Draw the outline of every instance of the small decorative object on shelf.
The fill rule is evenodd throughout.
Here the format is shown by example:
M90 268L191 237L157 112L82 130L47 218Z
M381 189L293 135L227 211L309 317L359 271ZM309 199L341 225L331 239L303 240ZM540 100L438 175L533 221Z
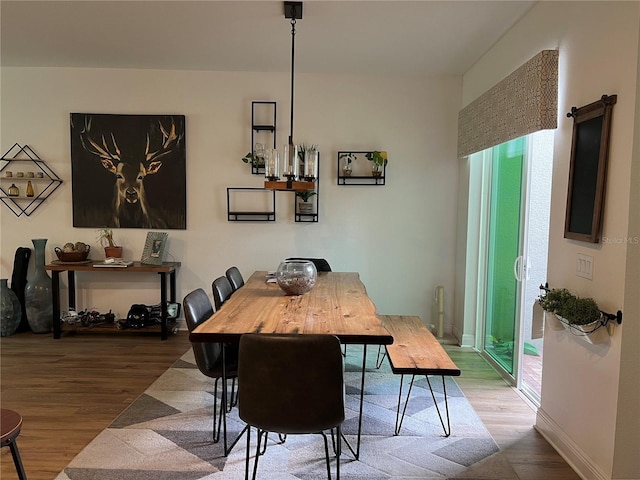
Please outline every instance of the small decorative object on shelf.
M372 152L368 152L365 156L368 160L372 162L372 177L378 177L382 176L383 170L387 163L387 151L374 151Z
M280 288L284 291L286 295L301 295L309 291L315 286L317 275L317 271L313 262L304 260L286 260L281 262L276 272L276 281Z
M29 197L34 197L34 189L31 180L29 180L27 184L26 191L26 196ZM28 172L31 173L33 172Z
M302 200L301 202L298 202L298 209L300 214L309 214L313 213L313 203L309 202L310 198L316 194L316 192L311 190L306 190L304 191L300 191L296 192L296 196Z
M339 160L342 160L342 175L345 177L350 177L352 173L352 164L356 157L355 153L348 152L344 152L339 154Z
M253 168L265 168L265 150L264 146L260 143L256 143L253 151L246 154L242 159L243 162L247 164L251 164Z
M12 183L10 187L8 189L8 195L11 196L15 196L15 197L19 196L20 192L18 187L13 183Z

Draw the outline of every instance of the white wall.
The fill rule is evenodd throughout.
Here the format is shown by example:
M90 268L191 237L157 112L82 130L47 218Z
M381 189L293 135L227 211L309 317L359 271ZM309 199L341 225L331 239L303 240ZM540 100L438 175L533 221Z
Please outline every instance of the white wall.
M638 309L624 290L638 292L637 279L637 271L624 277L629 258L638 258L631 250L640 247L626 242L603 241L597 245L563 239L572 126L572 121L565 116L572 106L581 106L599 99L602 94L618 94L618 104L614 107L603 231L603 236L613 240L629 236L630 207L638 208L632 201L630 181L633 157L634 132L639 128L636 112L638 49L640 6L639 2L540 2L489 51L463 78L463 104L467 104L543 49L559 48L559 126L555 133L554 159L549 246L548 280L551 287L566 287L584 296L593 296L604 311L624 310L626 322L636 322ZM585 478L640 478L640 467L637 456L627 446L638 444L637 411L638 389L631 387L626 390L625 402L618 397L620 384L638 381L637 373L622 372L620 366L629 362L637 366L637 348L627 346L624 324L616 329L607 345L589 346L563 332L545 331L542 398L536 425ZM575 260L577 252L594 256L594 274L592 281L575 276ZM616 429L625 419L634 419L636 428ZM631 328L634 338L637 346L637 328ZM633 186L635 199L638 186Z
M263 178L252 175L240 158L250 149L251 100L278 101L278 144L285 144L289 129L289 74L50 68L2 68L1 146L3 153L16 142L30 145L64 179L64 183L32 217L17 218L1 205L1 277L10 279L16 247L31 246L30 238L48 238L47 260L56 259L52 248L68 241L84 241L93 245L92 258L102 258L94 229L72 228L72 215L69 112L186 114L187 130L187 230L169 230L169 259L183 262L178 274L178 298L199 286L210 292L211 281L235 263L246 278L256 269L274 270L283 257L297 255L327 257L334 270L358 271L380 314L415 314L430 322L432 291L441 283L449 293L453 290L457 171L456 153L457 111L460 103L461 79L300 75L296 76L295 142L318 143L321 156L320 222L316 224L293 223L293 193L277 192L277 223L231 223L226 221L226 186L261 186ZM79 308L92 307L125 315L132 303L157 303L157 276L136 276L83 273L77 276ZM345 187L336 185L336 162L337 150L385 149L389 152L386 187ZM139 260L147 231L142 229L120 229L115 232L116 239L125 246L125 257ZM446 314L452 312L452 295L446 296ZM446 327L451 330L451 314Z

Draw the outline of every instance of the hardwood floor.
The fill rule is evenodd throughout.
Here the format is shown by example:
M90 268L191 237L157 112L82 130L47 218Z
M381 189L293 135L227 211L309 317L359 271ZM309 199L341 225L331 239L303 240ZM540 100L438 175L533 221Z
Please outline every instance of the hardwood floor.
M65 335L61 340L53 340L51 335L36 335L29 332L0 338L0 402L2 407L17 410L23 417L23 425L18 444L29 480L51 480L100 432L180 356L190 348L186 332L180 332L163 342L158 336L136 332L103 333L91 332L75 335ZM446 350L463 372L456 380L522 480L579 480L578 476L533 428L535 414L531 407L475 352L448 345ZM3 448L0 457L0 477L5 480L17 478L9 449Z

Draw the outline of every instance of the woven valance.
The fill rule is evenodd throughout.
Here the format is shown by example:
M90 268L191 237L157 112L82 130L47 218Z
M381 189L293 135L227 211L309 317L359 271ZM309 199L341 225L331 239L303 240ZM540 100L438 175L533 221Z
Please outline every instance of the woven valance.
M558 80L558 50L543 50L538 54L459 112L458 131L458 156L463 157L539 130L557 128Z

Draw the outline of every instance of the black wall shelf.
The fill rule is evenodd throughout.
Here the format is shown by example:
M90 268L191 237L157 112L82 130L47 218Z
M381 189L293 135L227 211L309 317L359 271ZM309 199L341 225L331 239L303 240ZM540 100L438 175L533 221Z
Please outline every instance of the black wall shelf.
M269 190L262 188L240 187L227 187L227 214L229 222L273 222L276 220L275 202L275 191ZM254 210L243 205L235 207L239 203L243 203L240 197L245 194L252 196L259 194L263 196L263 203L268 203L265 210ZM254 205L258 202L252 201L251 204Z
M262 143L265 148L276 148L276 132L277 128L276 121L277 115L276 106L276 102L266 101L252 101L251 122L251 152L255 154L255 143ZM264 175L265 171L264 165L257 165L251 164L252 174L259 175Z
M337 155L337 185L344 186L364 185L381 186L385 185L386 179L386 161L383 168L380 176L373 176L370 169L371 162L364 156L372 151L339 151ZM341 156L349 153L354 155L355 159L352 163L359 162L357 166L352 165L352 173L349 175L344 175L343 166L344 161ZM362 166L362 162L366 162L369 164L366 167Z
M0 200L18 217L23 215L29 216L35 212L42 204L62 183L60 177L27 145L21 146L16 142L0 159ZM18 196L9 195L9 188L13 185L17 186L20 192ZM25 194L29 181L33 187L34 195L30 197ZM22 172L24 176L18 177L18 172ZM17 166L16 172L10 165ZM6 176L11 171L12 177Z

